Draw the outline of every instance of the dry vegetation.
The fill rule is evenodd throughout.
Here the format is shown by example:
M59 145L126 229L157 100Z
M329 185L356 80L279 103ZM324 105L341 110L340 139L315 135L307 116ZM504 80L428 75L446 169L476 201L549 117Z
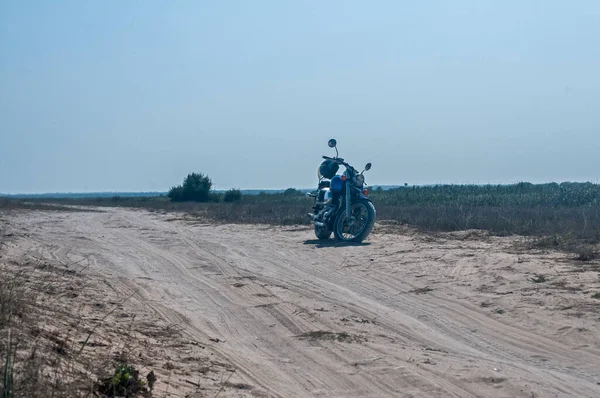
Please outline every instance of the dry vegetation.
M418 187L405 187L389 190L376 190L371 193L371 197L376 205L378 221L413 226L425 231L457 231L474 229L485 230L497 235L518 235L534 237L534 247L576 252L581 260L590 260L596 257L595 245L600 242L600 185L589 183L538 184L521 183L512 185L482 186L455 186L449 185ZM242 200L235 203L218 203L172 202L166 197L131 197L91 198L19 201L5 199L0 205L18 207L19 203L30 208L48 209L52 206L59 210L72 205L106 207L123 207L142 208L154 211L186 212L210 222L282 225L308 224L308 218L304 215L311 209L311 203L301 192L291 189L282 194L245 195Z
M85 264L52 264L46 261L30 259L17 262L4 263L0 258L0 354L2 358L0 391L1 397L39 397L146 396L150 394L151 383L146 380L147 373L142 375L130 362L131 349L128 345L131 330L116 331L121 337L111 349L98 349L107 346L96 332L106 332L99 328L100 323L117 310L122 308L123 302L112 302L112 309L93 292L85 290ZM87 300L82 300L82 296L87 296Z
M223 379L232 372L228 365L212 361L204 351L204 345L182 335L179 326L159 319L143 305L143 300L134 292L118 286L91 271L89 259L79 258L67 263L56 259L49 250L37 250L16 255L11 249L18 246L19 234L8 233L2 228L5 222L0 211L0 394L2 398L20 397L169 397L169 390L186 391L185 397L213 396L223 387ZM183 371L183 363L192 363L198 369ZM207 378L209 372L218 377Z

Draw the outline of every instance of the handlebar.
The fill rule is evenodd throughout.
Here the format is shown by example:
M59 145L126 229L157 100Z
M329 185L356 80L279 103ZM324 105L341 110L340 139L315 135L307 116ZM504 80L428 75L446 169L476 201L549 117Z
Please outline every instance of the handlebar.
M345 163L343 158L334 158L326 156L322 156L322 158L328 160L332 160L344 166L348 169L354 172L356 172L356 170L350 165L346 163Z
M322 158L328 160L332 160L342 164L344 163L344 159L342 158L334 158L326 156L322 156Z

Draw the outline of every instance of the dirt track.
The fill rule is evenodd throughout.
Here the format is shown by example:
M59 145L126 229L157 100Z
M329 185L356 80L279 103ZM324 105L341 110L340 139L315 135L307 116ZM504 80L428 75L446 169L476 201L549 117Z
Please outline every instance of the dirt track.
M557 396L600 397L600 301L590 295L600 291L599 265L578 263L563 255L519 252L513 238L492 238L479 234L431 237L413 232L390 234L380 226L367 245L344 247L317 244L310 229L234 225L214 226L142 211L111 209L96 213L33 212L12 214L9 219L13 229L28 233L19 240L23 246L48 247L55 258L91 258L93 270L122 291L138 290L137 297L166 322L182 325L185 333L236 369L237 395L297 397L552 397ZM538 273L547 279L536 283Z

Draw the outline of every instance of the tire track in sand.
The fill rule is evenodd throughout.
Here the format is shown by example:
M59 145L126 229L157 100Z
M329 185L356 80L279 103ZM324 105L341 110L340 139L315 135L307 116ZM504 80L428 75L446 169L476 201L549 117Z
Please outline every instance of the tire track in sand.
M139 299L170 323L180 323L190 338L202 342L237 368L245 381L278 396L376 397L393 396L538 396L599 396L600 388L597 384L600 359L596 351L575 351L548 336L494 319L470 305L438 291L423 295L408 293L421 282L389 267L363 266L365 259L381 259L385 249L404 254L408 245L399 239L374 235L371 246L315 248L302 242L312 239L310 231L287 232L250 226L191 226L181 222L166 222L163 217L137 211L112 209L105 213L77 213L68 218L58 218L48 240L79 255L92 252L96 259L95 267L109 269L116 273L123 288L138 289ZM299 334L313 331L349 332L367 337L362 345L333 341L298 339ZM349 317L374 320L367 323L341 322ZM352 258L352 267L340 267L342 258ZM213 344L206 340L215 336L226 342ZM460 279L462 273L453 268L453 275ZM54 251L60 257L66 251ZM88 239L77 239L83 233Z

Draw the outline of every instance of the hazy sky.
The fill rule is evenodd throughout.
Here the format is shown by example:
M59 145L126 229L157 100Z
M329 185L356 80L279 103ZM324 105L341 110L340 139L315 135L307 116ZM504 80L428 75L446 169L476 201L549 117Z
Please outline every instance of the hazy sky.
M374 162L366 181L372 184L487 183L529 181L600 180L600 1L529 0L503 1L464 0L440 1L196 1L82 1L0 0L0 192L113 191L166 190L194 170L210 174L217 188L277 188L314 186L321 154L333 154L326 144L332 136L338 140L341 155L355 165Z

